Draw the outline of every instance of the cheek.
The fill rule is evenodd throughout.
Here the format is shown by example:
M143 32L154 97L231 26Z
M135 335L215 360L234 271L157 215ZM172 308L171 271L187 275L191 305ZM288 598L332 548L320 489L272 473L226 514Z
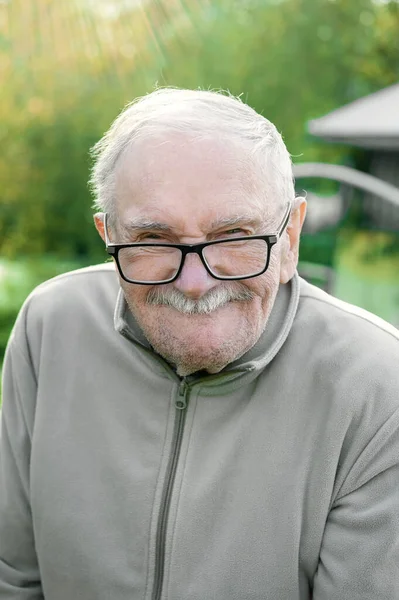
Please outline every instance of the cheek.
M260 297L263 303L268 303L271 297L273 297L277 292L279 284L279 260L271 260L268 270L263 275L248 281L248 286L256 295Z
M151 287L129 284L123 280L121 280L121 286L127 301L130 306L133 306L139 310L142 310L146 305L146 299L148 294Z

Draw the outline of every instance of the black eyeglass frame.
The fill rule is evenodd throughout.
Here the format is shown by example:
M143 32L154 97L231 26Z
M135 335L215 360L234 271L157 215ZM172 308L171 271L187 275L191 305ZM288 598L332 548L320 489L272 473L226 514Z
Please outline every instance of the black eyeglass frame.
M128 283L140 285L161 285L170 283L176 280L182 271L187 254L194 253L198 255L206 271L214 278L218 280L225 280L235 281L248 279L260 276L267 271L270 261L271 249L279 240L288 224L291 213L292 204L291 201L288 205L283 218L275 234L241 236L233 238L227 238L195 244L147 243L127 243L119 244L110 242L108 234L107 223L107 213L103 213L103 219L105 238L106 251L114 259L121 277ZM242 276L219 276L214 274L207 263L203 253L203 249L210 245L214 245L231 241L242 241L255 240L257 239L265 241L268 247L268 253L265 267L260 271L254 274ZM121 267L119 259L119 251L124 248L137 247L160 247L172 247L181 251L181 262L179 268L174 276L166 280L156 281L148 281L132 280L126 277Z

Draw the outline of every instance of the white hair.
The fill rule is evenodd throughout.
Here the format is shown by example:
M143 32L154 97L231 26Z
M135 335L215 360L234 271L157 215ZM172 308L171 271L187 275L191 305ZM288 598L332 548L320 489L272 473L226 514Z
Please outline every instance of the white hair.
M94 161L90 183L95 198L94 209L109 213L112 222L116 216L115 177L115 168L118 160L126 149L137 140L171 132L186 133L194 137L223 136L228 139L238 142L248 154L260 167L260 176L264 178L265 186L277 206L285 205L289 201L293 201L295 196L291 158L281 136L273 124L242 101L226 92L169 88L161 88L128 104L101 139L90 151Z

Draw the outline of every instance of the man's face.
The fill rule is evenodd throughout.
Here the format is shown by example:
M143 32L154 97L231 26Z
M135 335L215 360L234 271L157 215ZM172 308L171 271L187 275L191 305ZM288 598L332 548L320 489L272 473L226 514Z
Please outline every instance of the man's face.
M272 201L266 202L267 190L263 190L259 174L238 148L221 140L191 140L181 135L172 138L141 142L125 152L117 165L116 184L118 227L109 233L113 242L135 242L139 241L194 244L239 235L274 233L282 217ZM281 243L274 246L267 272L256 278L234 282L215 280L205 269L198 255L188 253L180 277L170 284L155 286L130 284L121 279L121 285L130 309L152 347L184 376L203 369L211 373L217 372L241 356L255 344L264 330L276 296L280 280L282 247ZM192 300L191 306L199 305L200 312L189 313L176 306L154 303L154 291L168 295L173 289L184 299ZM201 312L201 300L215 297L214 309L207 313ZM159 223L163 228L147 226L140 229L128 229L131 222ZM231 217L240 219L233 227L223 225L223 220ZM233 300L227 301L219 293L228 289ZM102 235L100 221L95 221Z

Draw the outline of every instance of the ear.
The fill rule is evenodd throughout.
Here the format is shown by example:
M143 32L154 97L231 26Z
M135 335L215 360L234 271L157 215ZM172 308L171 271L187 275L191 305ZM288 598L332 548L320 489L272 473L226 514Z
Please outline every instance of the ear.
M105 240L104 221L104 213L96 213L93 218L94 220L95 226L100 236L103 240L105 244Z
M299 248L300 235L305 217L306 213L306 199L302 197L297 197L294 202L294 206L286 232L286 244L282 251L282 254L280 270L280 283L284 284L291 280L294 274L298 264Z

